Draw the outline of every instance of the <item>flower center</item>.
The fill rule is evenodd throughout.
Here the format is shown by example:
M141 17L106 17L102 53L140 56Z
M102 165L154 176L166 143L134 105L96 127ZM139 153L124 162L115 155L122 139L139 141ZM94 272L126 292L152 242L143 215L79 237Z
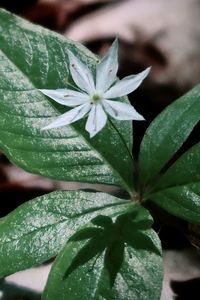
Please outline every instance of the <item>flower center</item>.
M91 95L91 101L94 105L95 104L101 100L103 98L98 94L95 94Z

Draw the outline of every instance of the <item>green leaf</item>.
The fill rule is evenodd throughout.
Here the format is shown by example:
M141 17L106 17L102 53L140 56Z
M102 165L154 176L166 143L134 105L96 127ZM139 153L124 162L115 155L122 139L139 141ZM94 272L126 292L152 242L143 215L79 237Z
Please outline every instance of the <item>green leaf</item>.
M158 176L158 174L165 165L172 157L184 142L200 119L200 87L199 85L181 98L173 103L168 107L155 119L147 130L143 139L140 150L139 161L140 179L142 187L149 184Z
M200 182L196 183L168 188L155 193L149 196L152 201L173 215L174 215L187 221L194 223L200 223Z
M57 34L30 23L1 9L0 14L0 59L1 63L0 78L0 146L10 160L26 170L52 178L60 180L111 184L120 185L131 193L133 189L133 182L132 178L133 170L131 155L132 143L132 127L130 121L118 121L108 122L105 128L95 137L91 139L85 129L85 119L77 122L72 125L42 132L41 128L48 124L58 115L64 112L63 106L57 104L37 90L43 88L50 89L63 88L67 87L67 83L73 83L69 71L67 51L69 49L94 72L97 60L93 54L79 44L70 41ZM121 102L128 102L127 97L122 97Z
M158 205L170 213L186 220L190 222L200 223L200 172L199 174L200 166L200 143L194 146L180 157L166 172L160 179L154 189L152 193L144 196L149 198Z
M0 276L4 276L29 267L40 264L52 257L56 256L67 240L80 226L84 226L93 218L100 214L104 214L110 216L116 216L128 210L132 209L133 204L129 201L123 200L104 193L77 191L62 191L55 192L39 197L24 204L0 220L0 250L1 254L0 259Z
M180 157L166 172L160 179L157 184L155 188L155 190L162 190L170 187L184 185L191 183L198 182L200 182L200 143L198 143Z
M162 259L160 253L160 245L159 240L155 232L149 228L145 230L137 230L137 225L138 221L151 219L148 213L143 207L136 206L140 220L136 219L139 217L131 213L124 214L118 217L115 222L110 222L110 226L104 226L104 233L102 233L102 227L99 228L99 235L92 237L90 242L81 240L68 242L57 258L51 270L43 296L43 300L52 300L56 299L60 300L71 299L81 300L94 299L110 299L123 300L127 299L142 300L159 300L162 283ZM154 250L147 244L145 248L143 244L139 250L138 245L138 241L134 242L134 237L136 233L138 235L143 234L154 246ZM128 244L128 239L132 240L132 245Z

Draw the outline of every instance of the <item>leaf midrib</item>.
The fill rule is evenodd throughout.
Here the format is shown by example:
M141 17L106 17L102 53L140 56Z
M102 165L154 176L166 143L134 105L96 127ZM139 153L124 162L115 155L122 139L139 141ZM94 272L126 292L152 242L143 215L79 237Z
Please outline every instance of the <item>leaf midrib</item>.
M8 241L3 242L3 246L5 244L11 243L15 241L19 240L27 236L44 229L49 228L53 226L58 226L56 225L61 224L70 220L76 219L94 212L98 212L100 210L104 210L104 209L118 206L125 205L129 206L130 204L128 200L127 203L124 203L124 201L119 202L121 203L108 204L103 207L96 207L88 209L81 213L77 214L75 214L72 216L63 215L63 214L49 210L46 212L51 213L51 212L56 215L56 214L61 216L65 218L64 220L62 219L61 219L56 222L49 224L36 228L33 230L25 233L17 238L13 238ZM114 212L110 214L112 215L115 214ZM2 243L1 239L0 237L0 240Z

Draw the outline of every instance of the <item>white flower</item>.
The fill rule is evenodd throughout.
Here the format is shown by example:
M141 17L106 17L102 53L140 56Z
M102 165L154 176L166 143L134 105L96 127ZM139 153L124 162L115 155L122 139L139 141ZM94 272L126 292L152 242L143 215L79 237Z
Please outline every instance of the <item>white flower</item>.
M136 75L131 75L117 81L116 75L118 68L118 59L117 55L118 49L118 43L116 39L107 53L96 67L96 80L94 80L92 73L79 59L74 56L72 52L68 51L71 75L79 90L65 89L48 90L46 89L39 90L44 94L59 103L66 106L74 108L58 117L57 119L42 129L52 129L70 124L88 115L88 116L85 128L89 133L91 137L95 136L105 125L107 120L107 114L113 118L119 120L145 120L131 105L116 100L116 98L129 94L137 88L148 74L150 70L150 67Z

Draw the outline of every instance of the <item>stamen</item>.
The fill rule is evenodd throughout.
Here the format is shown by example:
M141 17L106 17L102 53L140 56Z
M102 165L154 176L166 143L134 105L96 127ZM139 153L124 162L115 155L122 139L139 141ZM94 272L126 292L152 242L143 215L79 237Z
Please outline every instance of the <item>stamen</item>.
M90 98L91 104L96 104L102 100L102 96L98 94L93 94L89 96L91 97Z

